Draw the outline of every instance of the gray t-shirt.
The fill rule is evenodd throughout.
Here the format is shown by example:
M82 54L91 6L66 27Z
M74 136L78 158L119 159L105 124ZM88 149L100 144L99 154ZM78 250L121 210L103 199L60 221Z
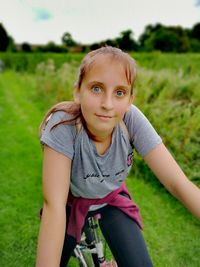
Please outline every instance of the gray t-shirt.
M143 157L163 141L144 115L136 106L132 105L130 111L125 114L124 121L130 135L130 139L120 123L115 128L112 135L112 142L108 150L103 155L99 155L94 144L83 127L77 132L76 126L67 124L61 124L51 130L52 126L59 122L59 121L68 119L69 115L62 111L58 111L51 116L45 128L42 133L41 140L41 144L46 144L58 152L63 154L72 160L71 179L70 189L73 195L88 198L102 198L112 191L118 188L127 176L131 167L133 156L133 148Z

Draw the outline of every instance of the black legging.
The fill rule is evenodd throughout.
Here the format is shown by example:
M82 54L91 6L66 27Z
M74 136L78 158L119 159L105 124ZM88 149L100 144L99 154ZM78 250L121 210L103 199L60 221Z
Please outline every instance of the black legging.
M118 265L118 267L151 267L153 266L150 258L142 235L140 229L135 221L133 220L124 213L117 208L108 205L94 212L89 212L88 215L92 215L95 213L101 213L101 218L99 221L100 228ZM60 266L61 267L66 267L76 245L76 240L71 236L66 235L64 243Z

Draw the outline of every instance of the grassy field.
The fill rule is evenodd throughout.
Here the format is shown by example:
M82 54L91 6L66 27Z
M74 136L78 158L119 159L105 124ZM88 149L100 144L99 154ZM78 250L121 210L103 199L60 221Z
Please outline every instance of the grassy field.
M56 67L53 61L40 64L33 73L23 72L16 72L10 69L0 74L0 141L1 145L0 156L1 160L0 169L0 206L1 210L0 225L0 267L34 267L37 238L39 226L38 211L42 204L41 177L42 154L38 138L38 126L46 109L56 102L72 98L71 88L75 79L79 59L74 61L70 56L70 62ZM200 111L199 107L200 101L200 86L199 69L200 55L152 55L135 54L139 68L138 80L136 86L136 103L148 116L161 135L164 141L189 176L196 184L200 185ZM136 157L132 172L127 179L128 186L135 200L139 204L144 224L144 235L155 267L200 267L200 223L183 207L160 185L140 159ZM74 267L73 260L69 266Z

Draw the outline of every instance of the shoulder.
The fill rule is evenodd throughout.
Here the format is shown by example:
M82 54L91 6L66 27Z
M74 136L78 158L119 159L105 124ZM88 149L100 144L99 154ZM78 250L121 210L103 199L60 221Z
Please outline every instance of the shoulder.
M53 113L52 113L47 119L43 129L42 130L41 137L47 136L50 137L50 135L53 139L53 137L57 140L59 140L61 137L64 141L67 136L70 136L74 138L76 132L75 123L72 123L70 120L72 119L72 115L67 113L64 111L57 111Z
M52 124L52 127L54 123L56 124L62 122L62 121L66 121L72 119L72 115L64 111L57 111L53 113L47 118L47 122L48 124Z
M47 132L53 132L57 133L62 132L72 132L72 134L75 130L75 123L72 121L71 120L73 117L74 116L64 111L57 111L53 113L46 119L46 122L42 130L42 133Z
M139 108L132 104L128 112L125 113L124 117L123 121L124 119L125 124L129 124L130 122L135 124L136 123L139 121L144 120L146 117L145 116Z
M70 119L69 114L63 111L58 111L54 113L47 119L47 123L42 132L40 139L41 144L43 145L45 144L57 151L72 159L73 158L74 148L73 149L76 133L76 129L74 124L69 124L64 122Z
M153 126L147 118L135 105L131 105L130 110L125 114L124 119L124 123L125 123L129 133L130 133L132 143L135 148L140 155L143 156L145 155L163 141L156 131Z

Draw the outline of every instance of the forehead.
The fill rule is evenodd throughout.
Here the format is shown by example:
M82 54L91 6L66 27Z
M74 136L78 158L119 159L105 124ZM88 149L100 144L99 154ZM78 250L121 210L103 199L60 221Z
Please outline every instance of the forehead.
M88 70L93 69L91 68L97 67L102 65L106 65L115 64L121 65L123 66L124 65L122 59L119 58L113 55L109 54L98 54L96 55L89 60L88 65Z
M104 74L109 75L107 74L114 75L120 75L121 79L122 77L123 76L126 80L126 67L124 62L118 58L115 58L111 55L96 55L95 57L90 60L90 62L88 62L88 65L86 70L84 79L88 79L91 76L104 76Z

